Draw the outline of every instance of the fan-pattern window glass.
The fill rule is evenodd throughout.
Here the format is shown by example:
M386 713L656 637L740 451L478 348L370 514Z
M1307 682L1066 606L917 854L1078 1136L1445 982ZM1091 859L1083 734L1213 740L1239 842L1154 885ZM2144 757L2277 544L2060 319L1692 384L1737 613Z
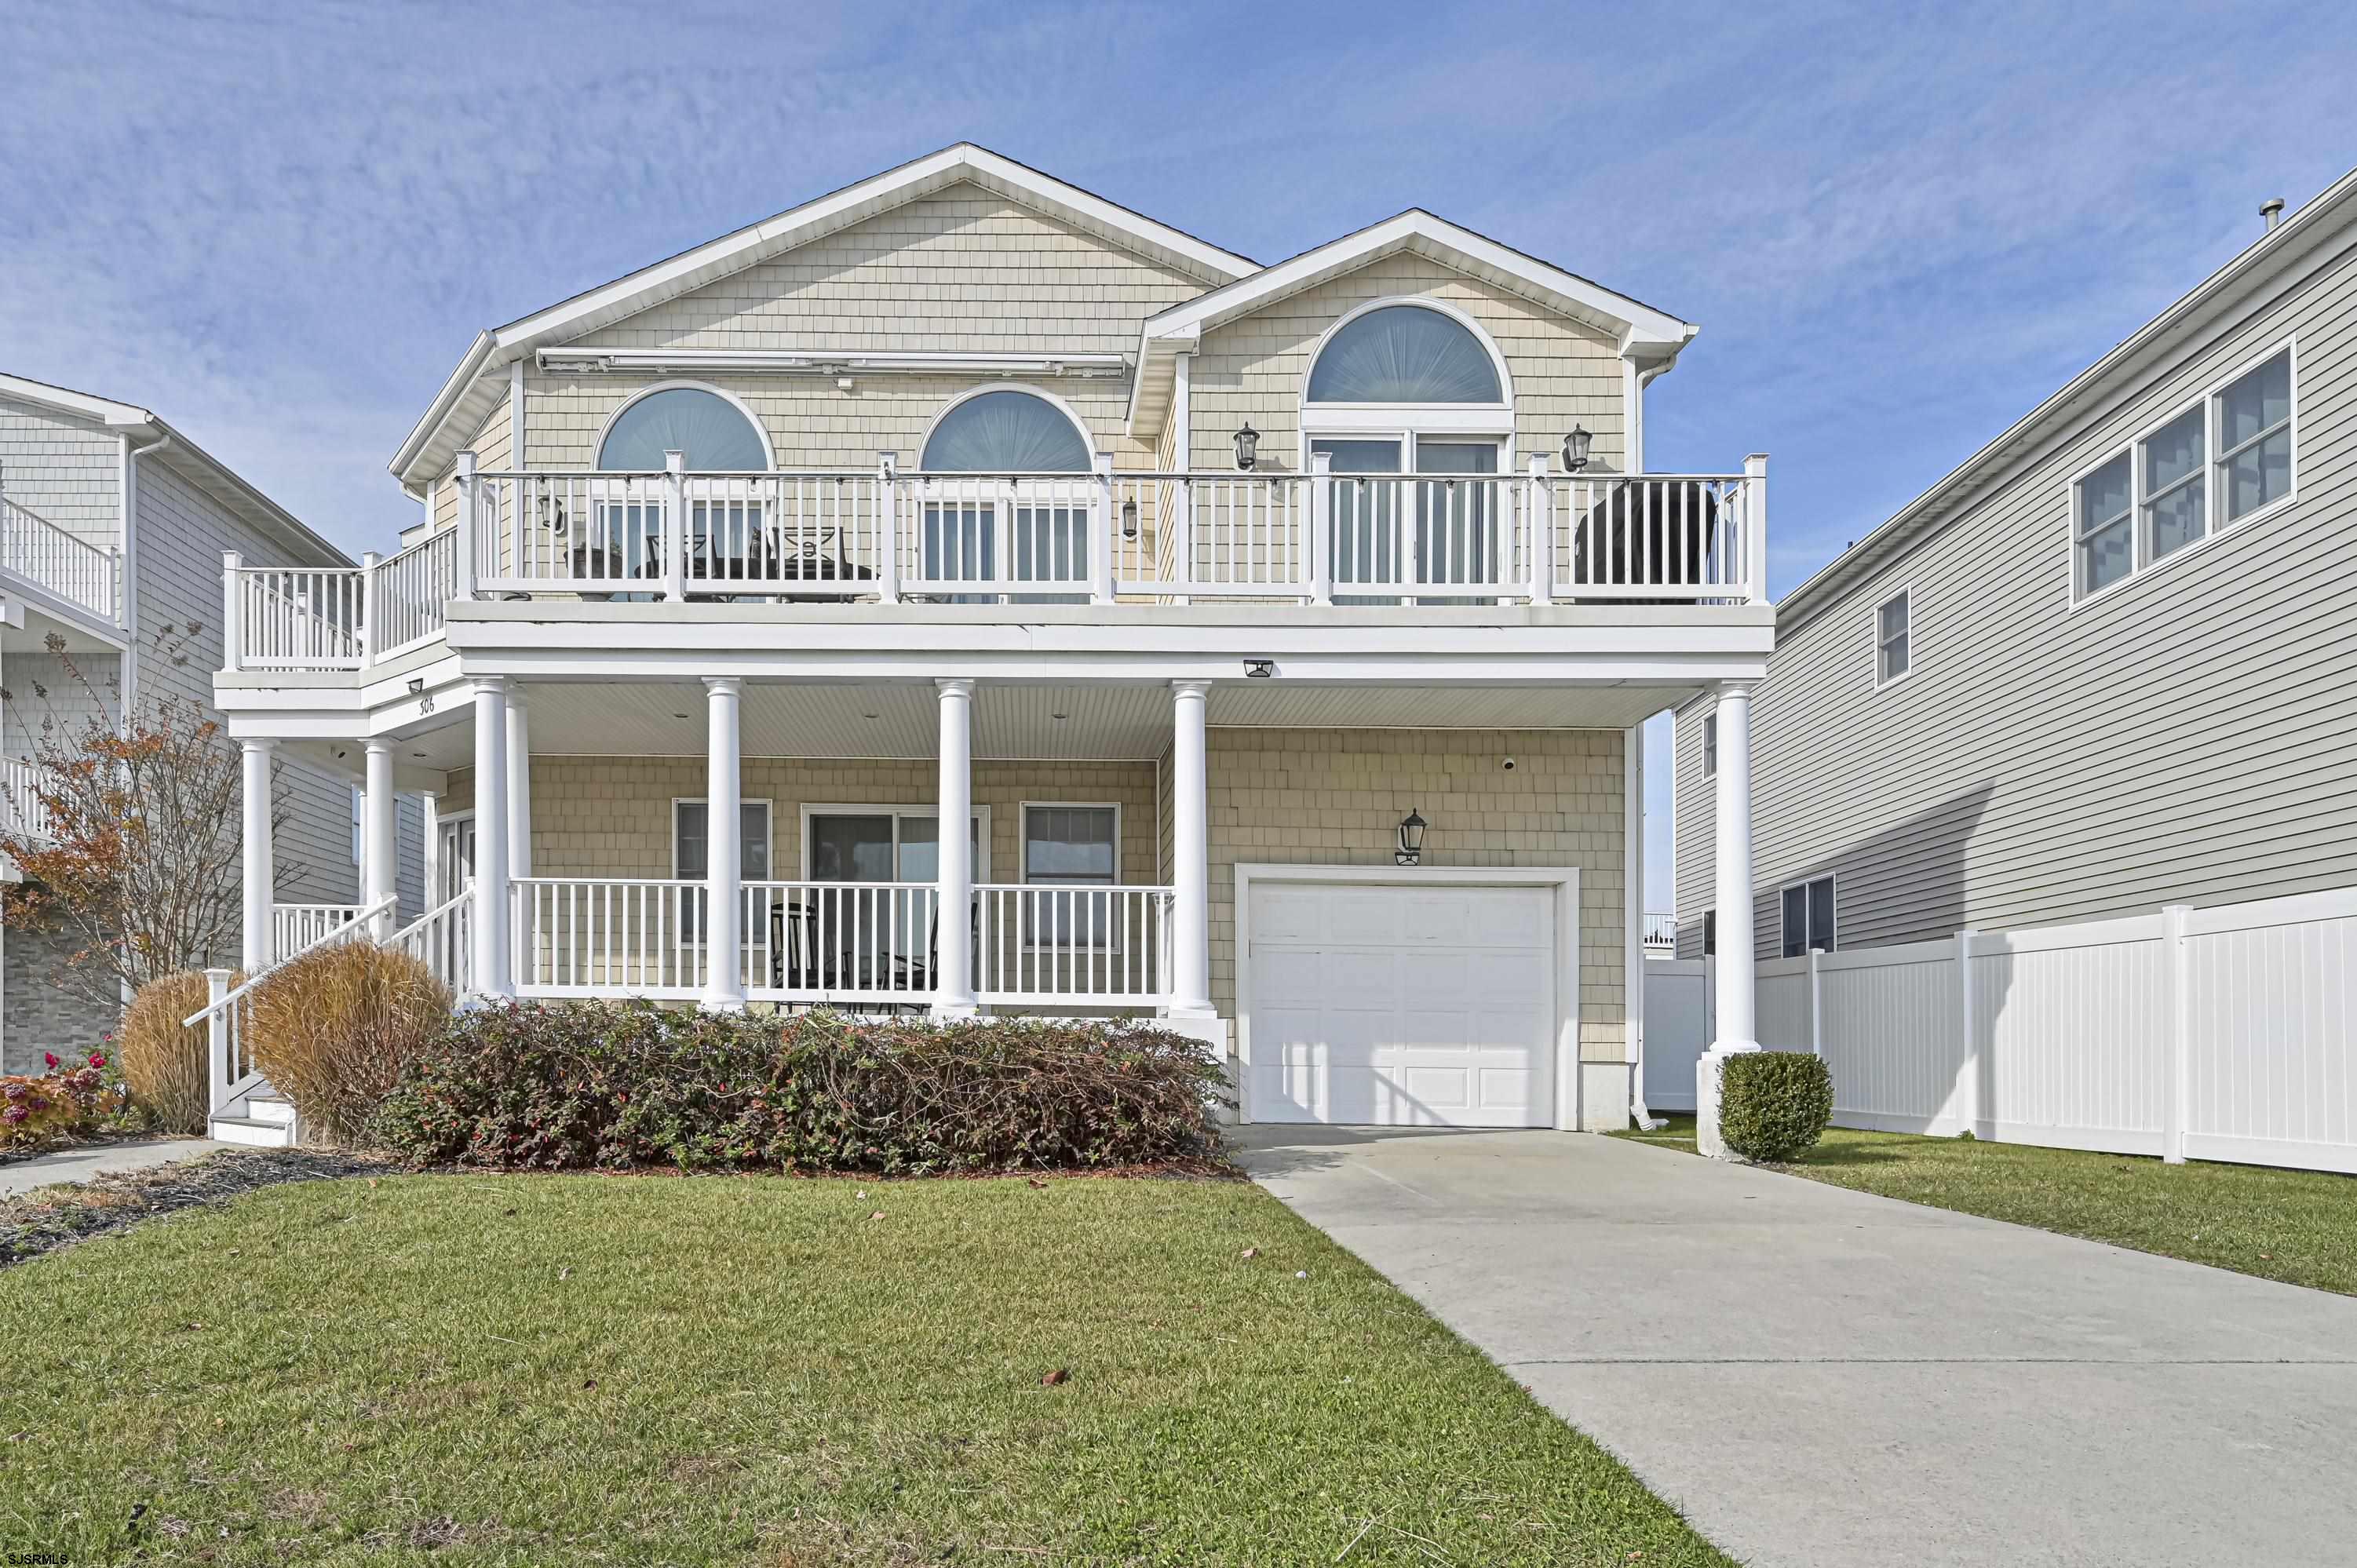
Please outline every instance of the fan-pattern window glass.
M986 580L995 577L999 550L1008 553L1011 577L1025 581L1079 582L1088 578L1088 508L1075 503L1069 486L1060 485L1049 504L1001 506L985 491L927 501L923 515L922 564L925 576L935 581ZM938 421L920 455L920 467L927 472L1006 474L1084 473L1093 465L1085 435L1063 412L1039 396L1007 388L980 393L954 405ZM1013 596L1017 602L1086 602L1086 594ZM957 595L958 601L988 601L993 595ZM1010 512L1003 539L998 512Z
M2230 385L2218 398L2218 469L2224 519L2231 522L2290 492L2292 450L2290 355L2287 349Z
M715 392L690 387L662 389L636 400L617 415L600 446L597 468L607 471L662 470L669 449L683 451L688 470L701 472L765 471L770 467L769 447L762 433L737 405Z
M1880 606L1878 614L1878 684L1886 684L1905 675L1910 667L1910 606L1909 593L1903 592Z
M1383 306L1353 318L1335 332L1319 354L1310 374L1308 397L1311 403L1501 403L1504 398L1494 361L1478 338L1460 323L1437 310L1407 305Z
M2132 509L2130 456L2125 452L2077 483L2077 557L2082 594L2092 594L2128 575L2134 567L2134 543L2130 515Z

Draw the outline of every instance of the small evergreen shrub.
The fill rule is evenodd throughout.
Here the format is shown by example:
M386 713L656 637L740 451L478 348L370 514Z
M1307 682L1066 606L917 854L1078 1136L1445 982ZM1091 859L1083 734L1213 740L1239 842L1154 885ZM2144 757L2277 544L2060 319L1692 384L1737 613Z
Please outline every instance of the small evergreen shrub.
M181 1021L207 1007L210 998L208 981L199 971L182 971L153 980L137 992L124 1015L116 1044L118 1060L135 1102L164 1131L200 1135L207 1132L210 1113L208 1031L202 1026L188 1028Z
M449 1028L453 1002L450 992L415 957L365 942L350 942L319 950L274 972L253 991L245 1026L248 1047L258 1069L292 1101L307 1130L339 1144L363 1140L371 1117L398 1079L404 1065Z
M1193 1038L1146 1026L994 1019L938 1024L920 1019L860 1022L825 1012L783 1018L697 1013L634 1002L500 1005L462 1015L407 1065L374 1122L379 1140L416 1162L551 1169L670 1166L688 1170L747 1168L917 1175L986 1169L1103 1167L1217 1155L1212 1111L1225 1082L1219 1065Z
M1829 1122L1835 1098L1829 1069L1822 1059L1811 1054L1785 1051L1762 1051L1730 1055L1723 1064L1720 1093L1721 1135L1727 1148L1742 1158L1758 1163L1783 1163L1794 1159L1815 1144Z

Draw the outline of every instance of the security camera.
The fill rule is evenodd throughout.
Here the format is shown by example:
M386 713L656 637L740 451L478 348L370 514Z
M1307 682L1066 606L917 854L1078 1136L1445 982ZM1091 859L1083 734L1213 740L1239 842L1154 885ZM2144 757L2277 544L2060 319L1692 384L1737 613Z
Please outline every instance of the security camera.
M1506 770L1512 770L1516 766L1515 759L1511 756L1506 756L1502 761L1502 768Z

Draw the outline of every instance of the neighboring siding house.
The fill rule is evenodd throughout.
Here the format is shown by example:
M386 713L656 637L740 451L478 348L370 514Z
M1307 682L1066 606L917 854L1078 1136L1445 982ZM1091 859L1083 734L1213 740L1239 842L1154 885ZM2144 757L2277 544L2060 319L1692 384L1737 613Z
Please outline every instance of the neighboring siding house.
M194 699L212 707L211 674L222 660L222 553L284 566L350 566L350 560L147 410L21 378L0 376L0 682L10 694L0 720L0 766L5 768L9 811L32 809L30 765L45 719L70 725L102 704L151 711L160 699ZM350 775L326 753L286 758L287 821L282 824L278 899L295 904L350 905L358 891ZM10 1072L38 1065L44 1051L92 1047L115 1014L53 983L65 954L58 938L31 929L0 931L0 1060ZM58 636L99 696L94 703L48 645ZM409 801L405 815L413 861L422 836L422 801ZM404 900L414 907L425 890L414 870ZM224 950L216 961L234 965L240 954Z
M1762 958L1827 946L1855 948L2357 886L2357 174L2304 207L1781 602L1774 655L1751 706L1754 946ZM1695 958L1717 912L1712 699L1682 707L1675 737L1678 951Z
M1716 477L1643 475L1642 396L1696 329L1646 305L1418 210L1264 266L983 149L962 145L856 184L479 336L390 466L422 510L401 553L361 574L239 573L219 701L257 758L293 745L339 746L434 799L428 929L414 941L458 985L488 996L646 996L683 1004L1154 1015L1199 1035L1232 1065L1248 1118L1605 1127L1627 1122L1637 1049L1638 724L1717 682L1765 671L1764 458L1728 461Z

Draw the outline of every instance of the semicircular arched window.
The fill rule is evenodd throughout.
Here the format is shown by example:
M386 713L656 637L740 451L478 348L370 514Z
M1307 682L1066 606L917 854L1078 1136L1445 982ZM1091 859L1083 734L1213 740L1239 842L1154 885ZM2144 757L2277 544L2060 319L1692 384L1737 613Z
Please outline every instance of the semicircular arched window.
M1022 390L1000 388L964 399L942 414L926 442L919 463L922 470L939 472L1037 473L1088 471L1092 466L1090 446L1071 419L1047 400Z
M764 434L737 405L716 392L694 387L673 387L648 393L628 405L612 422L598 450L597 468L607 471L644 471L663 469L667 450L683 451L689 471L714 473L765 471L770 467L770 452Z
M1460 322L1439 311L1409 305L1380 306L1351 320L1334 333L1318 355L1310 374L1307 400L1313 403L1501 403L1504 399L1496 366L1482 342Z

